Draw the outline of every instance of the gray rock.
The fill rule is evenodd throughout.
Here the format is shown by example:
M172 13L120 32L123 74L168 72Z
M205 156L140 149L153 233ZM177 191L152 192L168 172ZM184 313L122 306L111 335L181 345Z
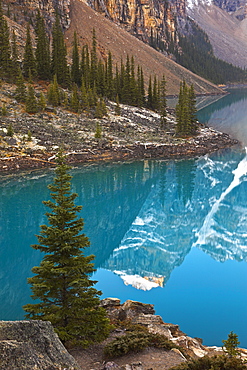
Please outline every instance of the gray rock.
M32 320L28 321L0 321L0 351L1 355L0 364L0 369L7 370L19 370L23 369L28 370L38 369L47 370L57 370L61 369L66 370L75 370L79 368L74 359L67 351L59 339L50 322L37 320Z
M112 362L109 362L105 363L102 369L103 370L109 370L116 369L120 369L120 366L116 364L117 363L110 361Z
M16 139L12 137L6 137L5 140L9 145L16 145L17 143Z
M105 307L110 306L120 306L120 299L116 298L106 298L102 300L101 299L100 306L101 306L105 308Z

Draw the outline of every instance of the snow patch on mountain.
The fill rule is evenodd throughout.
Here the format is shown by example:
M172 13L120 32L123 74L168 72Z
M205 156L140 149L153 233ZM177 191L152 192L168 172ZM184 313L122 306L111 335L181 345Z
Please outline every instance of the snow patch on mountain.
M211 0L188 0L186 3L186 7L189 9L193 9L193 8L198 6L201 5L205 5L209 6L214 2Z

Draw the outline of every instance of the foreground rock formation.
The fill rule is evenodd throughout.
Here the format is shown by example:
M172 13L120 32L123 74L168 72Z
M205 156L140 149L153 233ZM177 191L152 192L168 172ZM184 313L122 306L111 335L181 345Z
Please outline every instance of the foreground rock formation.
M55 333L52 326L49 322L39 321L0 321L0 369L5 370L40 370L108 370L112 369L133 370L143 370L152 368L154 370L168 369L186 360L185 356L188 358L197 358L205 355L218 354L223 353L221 348L204 346L201 339L197 338L192 338L188 336L180 330L178 325L165 323L160 316L156 315L152 304L145 304L129 300L121 304L119 299L115 298L106 298L101 301L101 305L107 310L110 319L114 324L120 323L121 329L118 328L112 332L110 338L100 344L97 344L86 349L76 348L69 350L73 357L66 350ZM138 324L146 327L150 333L161 334L165 336L181 348L174 348L170 351L159 348L149 348L141 352L128 354L111 360L107 362L103 355L103 351L105 344L119 336L125 335L126 331L124 327L126 323ZM242 358L247 359L247 349L239 349Z
M50 322L40 321L0 321L0 369L9 370L32 369L53 370L57 370L61 369L66 370L76 370L78 367L73 357L69 354L56 335Z

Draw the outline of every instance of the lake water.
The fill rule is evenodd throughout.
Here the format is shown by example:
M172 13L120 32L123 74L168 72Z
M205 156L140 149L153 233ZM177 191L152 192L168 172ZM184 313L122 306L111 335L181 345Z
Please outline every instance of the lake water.
M247 143L247 89L233 92L202 110L198 114L200 120L241 140L240 146L195 159L174 161L148 160L129 163L107 164L84 166L73 169L73 191L78 193L77 203L83 205L82 216L85 222L84 230L92 243L88 252L96 255L95 264L97 270L93 278L98 280L97 288L102 290L104 297L119 297L122 302L129 299L155 304L156 313L162 316L164 321L179 324L181 329L189 335L203 338L206 345L220 345L231 330L237 333L242 347L247 347L247 159L245 147ZM29 246L37 241L35 235L39 233L39 225L47 222L44 214L46 209L42 202L50 197L47 186L53 179L53 169L27 175L1 176L0 185L0 320L23 319L22 305L31 301L29 286L25 283L32 267L40 262L41 254Z

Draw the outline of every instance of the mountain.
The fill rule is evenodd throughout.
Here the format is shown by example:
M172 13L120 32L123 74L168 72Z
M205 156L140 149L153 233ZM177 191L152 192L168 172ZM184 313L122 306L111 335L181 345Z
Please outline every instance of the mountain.
M195 90L197 94L219 94L223 91L213 84L182 67L169 58L162 54L132 35L121 27L108 19L104 15L97 12L83 2L78 0L71 0L70 7L70 27L65 31L65 37L69 48L72 44L74 31L76 31L81 45L87 44L91 45L92 41L92 32L94 27L96 33L98 48L98 53L104 59L107 55L109 49L113 56L113 60L120 65L122 58L124 62L127 55L134 56L135 62L143 67L144 75L147 84L149 75L156 75L161 79L164 74L167 81L167 91L168 95L178 94L180 81L185 79L188 84L194 84Z
M246 69L247 63L247 18L245 18L245 14L246 4L244 8L243 1L238 1L238 2L231 0L225 1L217 0L213 3L211 0L207 1L192 1L187 2L187 13L207 34L212 45L215 56L227 62Z
M197 94L221 94L222 90L206 80L201 78L174 62L171 57L155 50L131 34L132 30L128 22L131 9L126 1L126 14L121 12L123 19L124 27L120 27L120 23L116 24L105 16L105 11L102 15L84 2L77 0L63 0L58 3L56 7L56 3L52 1L34 0L27 2L11 2L7 0L3 0L3 9L9 24L11 34L15 29L19 50L23 51L23 47L25 43L25 30L27 22L31 22L31 29L34 30L37 11L38 8L45 19L48 33L51 34L52 23L54 23L56 8L59 14L65 31L65 38L67 42L68 50L68 57L71 57L74 30L78 33L78 37L81 47L85 44L91 45L92 41L92 32L94 27L96 34L98 55L105 60L110 49L113 56L113 61L120 66L121 58L125 64L126 55L134 56L136 66L138 65L142 66L147 88L148 80L150 75L156 75L160 80L164 74L167 80L167 94L170 95L178 94L179 90L180 81L184 79L189 84L193 83ZM175 40L177 36L175 14L183 14L184 8L184 4L178 1L166 9L160 6L159 0L152 4L145 3L132 9L140 12L141 18L136 17L132 23L137 24L140 19L139 33L145 26L147 29L146 36L143 32L143 39L148 38L152 29L155 36L155 27L147 28L146 24L153 25L160 23L159 27L162 31L162 35L166 33L167 37ZM160 10L159 17L153 16ZM166 16L166 22L163 20Z
M244 48L242 44L246 43L244 26L245 18L240 22L239 18L243 11L240 0L238 6L230 6L230 1L213 5L207 5L198 1L197 6L193 1L177 0L164 1L158 0L145 0L132 2L128 0L63 0L58 2L39 0L12 2L8 0L3 0L3 8L9 22L10 29L15 31L19 48L23 50L26 23L30 22L33 30L38 8L45 20L47 30L50 35L56 12L59 14L64 30L70 57L71 59L74 30L78 35L81 48L84 44L91 45L93 28L95 29L98 45L98 55L106 60L109 49L113 56L113 61L120 66L121 60L125 61L127 55L134 56L136 65L142 66L147 87L149 76L157 75L160 80L164 74L167 80L167 91L168 95L178 94L180 81L184 79L189 84L194 83L196 94L218 94L222 92L207 80L218 84L232 81L234 82L246 79L239 71L233 71L226 66L218 63L211 55L212 50L207 37L192 19L187 17L187 13L192 15L200 26L199 21L203 22L204 17L199 14L199 9L211 6L227 18L226 22L214 22L219 28L216 33L212 25L213 33L212 40L216 34L219 38L214 49L215 55L234 64L236 58L240 66L244 66L245 52L243 52L241 57L235 58L237 47L239 55ZM232 21L234 30L241 24L239 32L239 43L231 41L227 34L228 28L228 16ZM232 11L238 12L237 16L229 14L218 6ZM227 46L221 47L224 35L226 35ZM178 65L175 60L186 68L194 72L194 75ZM211 18L205 20L205 28L212 22ZM188 43L180 43L183 37ZM229 34L235 34L231 28ZM202 76L204 79L199 78L195 74ZM196 48L193 43L197 43Z

